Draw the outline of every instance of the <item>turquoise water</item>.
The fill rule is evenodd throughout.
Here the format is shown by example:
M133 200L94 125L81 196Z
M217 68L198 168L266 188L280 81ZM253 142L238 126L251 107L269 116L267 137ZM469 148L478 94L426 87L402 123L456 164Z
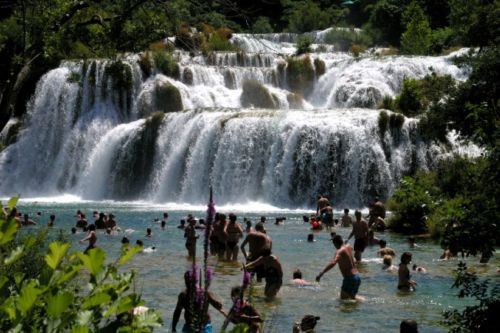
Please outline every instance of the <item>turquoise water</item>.
M307 243L306 238L310 228L302 222L303 211L279 210L249 206L223 209L224 213L235 212L240 222L247 216L254 224L263 214L269 219L266 228L273 239L273 253L279 257L284 267L284 285L274 302L265 302L263 296L263 285L254 285L254 305L266 318L266 332L291 332L292 323L307 314L313 314L321 317L316 332L339 332L347 330L354 332L397 332L401 320L407 318L418 320L420 332L446 332L439 324L443 310L463 307L466 303L456 297L457 291L450 288L453 283L452 272L459 260L442 261L438 260L441 250L438 244L425 238L417 239L418 248L410 249L406 237L390 233L377 233L376 237L386 239L389 247L394 248L397 254L393 264L397 265L402 252L410 250L413 254L413 262L428 269L428 274L414 273L411 277L418 282L417 291L406 295L397 291L397 273L383 272L381 261L376 255L377 247L368 247L363 254L363 262L359 265L362 281L359 294L366 299L361 302L348 302L339 300L342 278L337 266L324 275L320 284L300 289L287 284L295 268L300 268L306 280L312 281L334 255L334 249L328 232L316 232L314 243ZM121 238L126 234L133 244L138 239L143 239L145 246L155 246L158 251L151 253L142 253L136 256L129 265L138 272L137 288L142 294L147 306L158 309L166 325L159 332L170 332L171 320L179 291L184 287L182 275L191 265L184 246L183 231L177 228L180 219L191 213L202 219L205 214L202 207L193 207L188 211L181 206L169 207L177 210L154 205L122 203L49 203L23 202L19 206L22 213L28 213L33 218L36 212L41 211L43 216L34 219L42 224L46 223L50 214L56 214L56 226L51 232L55 234L58 229L64 229L73 244L72 250L85 250L86 244L77 243L85 234L70 235L70 229L75 223L74 215L77 209L84 211L91 221L92 210L114 213L121 228L128 231L107 236L102 231L98 231L98 245L107 251L109 261L118 256ZM231 305L229 295L231 287L241 283L241 270L238 264L218 261L214 256L209 261L215 268L215 276L211 288L228 310ZM479 264L477 258L466 258L468 265L481 275L499 281L497 270L500 264L497 254L488 264ZM215 309L210 310L215 333L220 329L223 319ZM161 230L160 225L152 222L156 218L161 218L164 211L170 214L166 230ZM277 216L287 217L284 225L277 226L272 223ZM336 228L336 232L346 238L351 230L347 228ZM153 237L149 239L145 237L147 227L153 228ZM40 226L23 228L22 233L36 230ZM202 242L198 241L197 253L202 254ZM181 330L183 318L177 328ZM199 231L202 239L203 231Z

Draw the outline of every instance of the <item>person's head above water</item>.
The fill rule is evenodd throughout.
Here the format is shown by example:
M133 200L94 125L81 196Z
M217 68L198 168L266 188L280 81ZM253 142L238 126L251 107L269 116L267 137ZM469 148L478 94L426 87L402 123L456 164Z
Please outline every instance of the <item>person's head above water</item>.
M400 333L418 333L418 326L416 321L409 319L405 319L407 320L402 320L400 326Z
M297 268L297 270L296 268L293 272L293 279L302 279L302 274L301 270Z
M336 235L330 240L332 240L335 247L335 248L340 249L344 243L344 242L341 236L340 235Z

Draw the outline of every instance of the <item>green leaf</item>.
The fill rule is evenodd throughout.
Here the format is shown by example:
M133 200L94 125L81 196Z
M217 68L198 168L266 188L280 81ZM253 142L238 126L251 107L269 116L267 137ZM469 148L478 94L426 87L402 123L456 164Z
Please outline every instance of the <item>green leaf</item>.
M58 293L57 295L49 297L47 301L47 311L48 315L55 318L59 316L70 306L74 299L73 293L68 292L64 292L62 293Z
M92 311L86 310L85 311L81 311L78 313L77 320L78 325L83 326L87 326L91 323L92 319L92 315L93 315Z
M76 254L80 259L86 268L89 270L90 274L94 276L104 269L105 254L104 250L98 248L89 250L88 254L78 253Z
M102 304L106 304L111 301L111 296L103 292L101 292L94 295L89 298L83 303L83 307L84 309L88 309Z
M11 219L0 224L0 245L6 244L12 240L18 228L18 224L17 223L14 219Z
M153 311L149 310L148 310L136 316L137 320L137 326L140 327L161 327L161 319L157 313Z
M118 262L118 266L120 266L124 264L129 261L129 260L143 249L143 247L139 246L135 246L135 247L128 249L120 258Z
M32 308L35 303L38 296L41 292L36 285L36 281L31 281L22 288L20 295L17 300L17 306L21 313L25 314Z
M75 325L77 326L73 326L71 332L74 333L88 333L90 332L88 327L79 325Z
M105 318L113 315L117 315L131 310L136 306L138 305L135 299L136 298L131 295L129 295L124 297L117 300L104 314Z
M58 242L54 242L49 245L49 249L51 251L45 256L45 260L48 266L54 270L56 270L70 246L69 244L65 243Z
M5 257L4 264L6 265L10 265L17 261L22 255L23 253L24 248L21 244L21 246L19 246L11 252L10 256L6 258Z
M7 283L9 279L5 276L0 276L0 291L6 283L6 281Z
M15 197L10 198L7 204L7 206L9 209L10 212L17 204L19 199L19 195L17 196L13 196Z

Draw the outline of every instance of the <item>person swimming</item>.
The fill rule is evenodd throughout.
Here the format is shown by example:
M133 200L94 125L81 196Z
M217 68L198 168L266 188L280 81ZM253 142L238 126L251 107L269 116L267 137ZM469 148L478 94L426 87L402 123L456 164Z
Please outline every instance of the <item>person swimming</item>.
M415 281L410 279L410 272L407 266L411 261L412 259L412 254L409 252L404 252L401 257L401 263L399 264L398 275L399 275L398 288L401 291L414 291L417 284Z
M312 283L303 279L301 270L297 268L293 272L293 276L291 282L292 285L299 286L308 286L312 285Z

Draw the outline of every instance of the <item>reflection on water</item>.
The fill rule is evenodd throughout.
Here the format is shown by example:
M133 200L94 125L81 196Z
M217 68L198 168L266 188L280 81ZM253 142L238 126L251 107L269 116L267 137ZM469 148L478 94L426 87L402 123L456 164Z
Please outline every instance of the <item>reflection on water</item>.
M263 295L264 283L254 285L251 297L256 307L266 318L266 332L290 332L293 323L309 313L321 317L317 327L319 332L338 332L348 330L355 332L396 332L402 319L411 318L416 319L423 332L446 332L439 324L442 311L454 307L463 307L465 303L456 297L457 291L450 288L453 282L452 272L459 260L442 261L438 260L441 250L435 242L424 238L417 240L419 247L410 250L406 237L389 233L377 233L377 237L387 240L388 245L398 253L392 264L398 265L401 254L405 251L413 252L413 262L427 269L428 274L412 273L412 278L418 282L416 293L400 293L397 289L397 272L383 271L381 261L376 254L377 247L368 247L363 254L363 261L359 266L362 281L359 293L365 300L359 302L341 301L339 297L342 278L338 268L334 268L323 277L320 284L314 283L311 287L301 288L287 284L294 269L300 268L304 279L312 282L335 253L328 231L315 233L315 242L306 242L309 225L302 223L302 213L280 211L277 215L267 212L268 221L273 221L276 216L287 216L286 225L278 226L268 222L266 228L273 239L273 252L281 259L284 270L284 285L274 301L267 303ZM159 332L169 332L177 296L184 286L183 273L191 264L186 255L182 230L176 227L187 211L170 211L166 230L161 230L159 223L154 223L155 218L161 218L162 209L103 203L55 204L41 203L22 203L19 210L34 217L36 212L42 212L42 216L34 219L45 225L50 214L56 214L56 227L51 234L56 235L57 227L66 230L75 250L82 250L87 246L77 243L85 234L70 235L69 231L75 222L74 216L77 209L83 210L91 221L92 210L114 213L122 229L132 243L141 238L146 247L157 247L155 252L138 254L124 269L134 268L138 274L136 289L142 293L147 306L157 309L164 319L165 325ZM209 257L209 263L215 270L215 276L211 288L227 310L231 305L229 294L231 287L240 284L242 275L239 263L220 262L217 257ZM98 231L98 245L107 251L109 260L115 259L119 255L120 242L124 232L107 235ZM497 254L488 264L479 264L477 258L466 258L467 264L482 276L488 276L498 280L497 268L500 262ZM263 213L253 213L249 210L237 216L241 222L245 216L255 223ZM221 326L224 318L212 309L212 320L216 333ZM351 230L346 228L337 228L336 232L346 238ZM144 238L147 227L153 228L153 238ZM204 251L200 240L197 249L198 255ZM24 234L39 227L21 229ZM204 217L205 212L198 212L198 217ZM197 260L200 266L203 259L199 256ZM203 231L199 231L202 238Z

